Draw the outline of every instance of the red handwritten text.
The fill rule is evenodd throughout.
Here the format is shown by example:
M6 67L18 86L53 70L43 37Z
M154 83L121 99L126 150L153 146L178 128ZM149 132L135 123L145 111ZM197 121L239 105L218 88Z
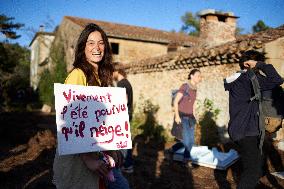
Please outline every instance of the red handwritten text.
M111 102L111 97L112 95L108 93L105 95L94 95L94 96L92 95L78 94L77 95L75 91L70 92L72 91L71 90L70 88L67 94L64 90L63 95L68 103L72 100L71 99L74 101L78 100L81 101L85 102L85 101L89 102L89 101L106 102L112 103Z
M74 108L71 112L71 117L72 119L83 118L88 118L87 111L87 106L84 107L86 108L81 108L80 105L80 104Z
M113 105L112 108L106 109L99 109L95 111L96 118L97 122L101 121L98 119L102 116L111 115L117 113L119 113L127 110L126 109L127 106L124 104L120 105L120 104L118 105Z
M105 143L109 143L113 142L114 136L124 136L124 133L122 133L122 127L119 125L114 126L116 127L110 126L105 126L103 122L103 125L101 125L98 127L91 127L90 129L91 133L91 137L94 137L94 134L96 138L99 138L100 136L106 136L110 134L111 136L112 137L108 140L101 142L96 142L92 144L94 144L101 143L99 144ZM128 124L127 121L124 123ZM107 137L103 137L105 138Z
M120 141L119 143L116 143L118 149L121 148L126 148L127 146L127 141L123 141L125 142Z
M79 125L75 124L75 122L72 123L74 124L72 124L74 128L70 127L63 127L62 130L62 134L66 135L65 136L65 140L68 141L68 135L72 134L73 132L73 128L75 131L75 136L77 137L81 136L79 137L84 138L84 134L83 132L85 128L85 122L83 121L81 121Z

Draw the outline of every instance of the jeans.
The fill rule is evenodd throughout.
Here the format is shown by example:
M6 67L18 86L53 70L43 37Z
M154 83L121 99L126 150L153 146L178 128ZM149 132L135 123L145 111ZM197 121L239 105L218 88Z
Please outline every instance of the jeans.
M184 158L185 160L190 158L190 153L191 149L194 144L194 134L196 122L195 118L192 116L185 116L181 114L180 113L181 122L183 130L182 132L183 138L182 143L180 142L177 143L172 146L173 153L174 152L175 152L181 148L185 147L184 156Z
M127 180L122 174L120 169L119 168L116 168L112 169L115 179L115 181L114 182L106 181L106 185L107 189L128 189L130 188Z
M182 141L185 147L184 158L186 159L190 158L190 152L192 147L194 143L194 134L196 122L195 118L192 116L181 116L181 120L183 128L183 141Z

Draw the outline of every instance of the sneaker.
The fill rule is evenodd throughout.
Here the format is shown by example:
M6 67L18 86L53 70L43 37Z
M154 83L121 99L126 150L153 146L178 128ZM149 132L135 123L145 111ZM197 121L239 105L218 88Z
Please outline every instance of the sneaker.
M183 161L183 165L187 168L192 168L192 166L191 159L192 161L191 157L184 157Z
M127 167L122 166L121 168L122 172L129 173L133 173L134 171L134 169L132 165L131 165Z
M184 162L184 164L185 168L190 169L194 168L193 167L191 162L187 161L188 162Z

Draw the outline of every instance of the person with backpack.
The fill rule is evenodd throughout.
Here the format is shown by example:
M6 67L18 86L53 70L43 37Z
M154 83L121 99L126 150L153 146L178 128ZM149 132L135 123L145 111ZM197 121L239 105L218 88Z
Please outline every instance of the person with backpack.
M189 74L188 77L189 81L181 85L175 97L173 102L174 116L175 123L174 124L180 125L182 128L182 143L177 143L174 145L172 147L169 151L171 154L174 153L182 147L185 147L184 156L184 163L188 163L190 159L190 152L192 147L194 143L194 134L196 122L194 115L194 103L196 99L197 86L201 81L201 74L200 70L196 69L192 69Z
M239 61L239 65L241 70L224 80L224 87L226 91L229 91L229 112L230 118L228 126L229 137L238 145L243 169L237 188L239 189L246 188L254 188L262 174L262 145L265 133L264 124L263 113L260 107L261 97L261 93L271 90L283 83L283 80L272 65L264 63L265 57L263 53L254 50L250 50L243 53ZM258 86L252 83L253 77L257 78ZM256 88L259 88L260 93L255 94ZM265 75L265 76L261 74L262 71Z

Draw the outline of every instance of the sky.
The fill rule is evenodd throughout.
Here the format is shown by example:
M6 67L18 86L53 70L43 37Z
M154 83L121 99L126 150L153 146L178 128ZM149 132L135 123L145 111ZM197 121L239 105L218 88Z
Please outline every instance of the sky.
M22 37L9 42L16 42L24 46L28 46L40 25L45 25L45 31L52 32L56 26L60 24L64 16L74 16L124 24L147 27L161 30L170 31L174 30L179 32L182 25L181 17L187 12L197 13L198 11L206 9L213 9L226 12L233 12L235 16L239 16L238 22L238 26L244 29L243 33L252 33L251 27L259 20L263 20L265 24L271 27L277 27L284 24L284 0L0 0L0 14L4 14L9 17L14 17L16 22L22 23L26 25L17 33ZM2 35L0 37L1 42L4 39Z

